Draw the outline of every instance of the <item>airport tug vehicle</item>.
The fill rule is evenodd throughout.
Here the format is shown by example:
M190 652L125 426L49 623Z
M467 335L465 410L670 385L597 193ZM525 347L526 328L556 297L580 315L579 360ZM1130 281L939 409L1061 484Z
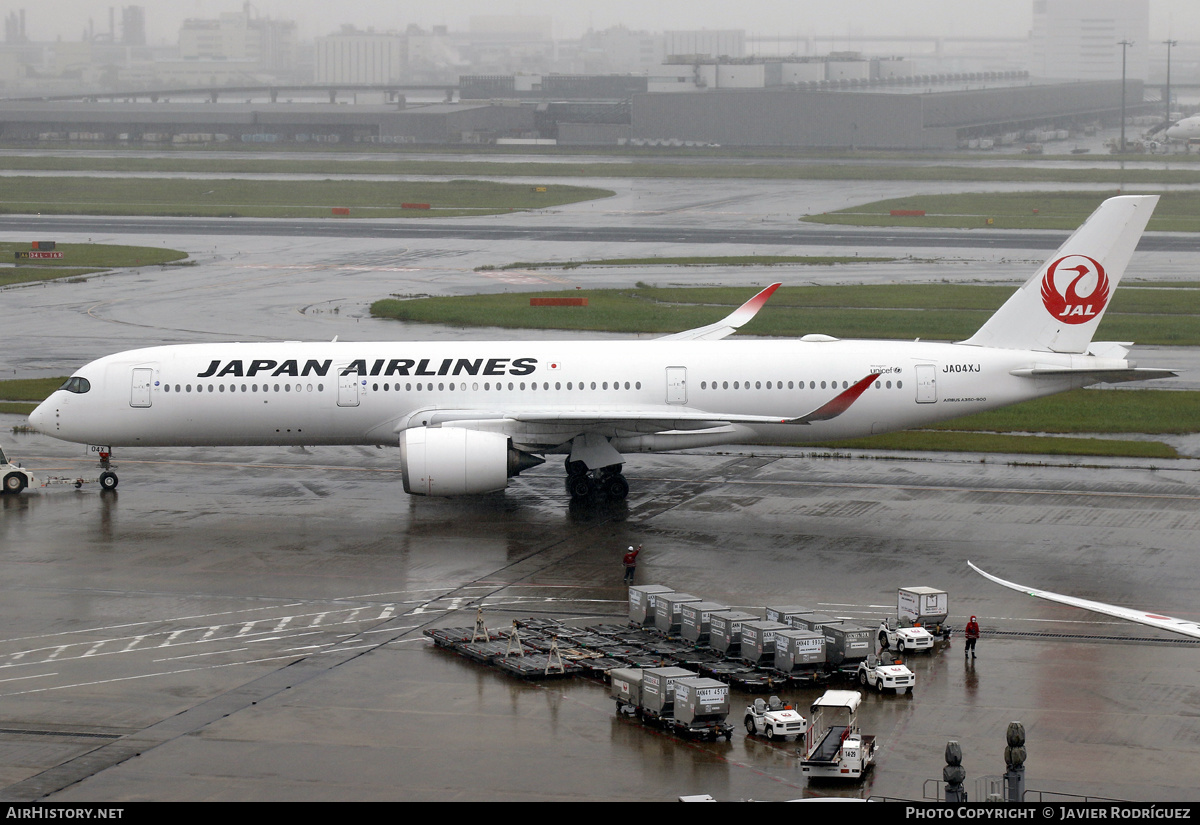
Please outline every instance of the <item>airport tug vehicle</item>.
M100 467L102 471L98 478L70 477L52 476L40 479L31 472L17 464L10 462L0 446L0 493L17 495L29 487L39 487L44 488L59 485L73 485L77 490L85 484L98 482L104 490L111 490L117 486L117 476L111 469L108 452L100 452Z
M879 647L884 650L893 649L901 653L916 651L932 651L935 641L934 636L922 626L898 626L894 627L890 618L886 618L881 622L878 632Z
M859 663L857 677L860 685L864 688L874 688L881 693L893 688L897 694L904 693L912 693L915 683L915 674L899 660L889 663L882 662L873 655L864 661Z
M810 778L859 779L873 766L875 757L875 736L861 734L855 717L862 698L858 691L829 690L811 704L810 721L800 750L802 773Z
M36 480L32 473L17 465L10 462L4 454L2 446L0 447L0 474L2 474L2 493L7 494L18 494L28 487L36 484Z
M767 702L757 697L752 705L745 707L744 724L747 735L763 734L770 740L785 739L791 736L802 737L807 727L807 720L788 703L783 702L776 696L771 696Z

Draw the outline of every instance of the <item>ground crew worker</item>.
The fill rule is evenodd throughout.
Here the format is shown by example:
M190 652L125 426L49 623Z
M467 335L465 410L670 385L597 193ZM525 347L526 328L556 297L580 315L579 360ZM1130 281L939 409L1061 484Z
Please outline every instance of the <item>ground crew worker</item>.
M964 657L968 656L975 658L975 647L980 634L980 630L979 625L975 616L971 616L965 628L966 646L964 652Z
M639 544L636 549L632 546L629 546L627 551L623 558L623 564L625 569L624 578L624 583L629 584L633 584L637 557L643 547Z

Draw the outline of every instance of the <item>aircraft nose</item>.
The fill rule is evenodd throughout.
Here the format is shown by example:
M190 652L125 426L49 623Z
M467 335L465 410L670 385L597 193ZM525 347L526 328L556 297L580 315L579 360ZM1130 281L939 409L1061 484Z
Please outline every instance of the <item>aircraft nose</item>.
M52 425L52 412L48 409L49 401L40 404L29 414L29 423L32 428L44 434L50 434L50 428Z

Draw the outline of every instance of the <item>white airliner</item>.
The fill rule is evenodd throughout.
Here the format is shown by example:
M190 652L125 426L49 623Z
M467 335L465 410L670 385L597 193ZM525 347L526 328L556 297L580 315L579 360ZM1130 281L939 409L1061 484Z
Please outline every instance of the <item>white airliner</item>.
M767 288L719 323L653 340L528 342L252 343L175 345L135 350L104 357L81 368L29 416L34 428L63 440L106 446L293 445L398 445L405 490L411 494L445 496L501 491L512 476L552 455L564 455L570 496L627 496L623 454L743 443L820 442L911 428L1092 384L1173 376L1171 371L1136 368L1123 345L1090 342L1154 208L1157 196L1124 196L1107 200L971 338L961 343L839 340L821 334L786 340L721 340L750 320L778 285Z
M993 582L1007 588L1038 598L1150 626L1195 638L1200 638L1200 623L1100 602L1068 596L1025 586L1001 579L984 571L969 561L968 565L978 573Z
M1164 135L1171 140L1176 140L1184 142L1200 139L1200 115L1195 115L1178 121L1167 128Z

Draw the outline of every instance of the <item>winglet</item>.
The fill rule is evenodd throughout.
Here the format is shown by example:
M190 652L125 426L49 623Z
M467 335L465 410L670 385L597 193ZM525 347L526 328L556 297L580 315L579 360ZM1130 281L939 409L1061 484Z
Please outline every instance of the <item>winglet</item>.
M762 290L723 319L713 324L661 337L656 340L719 340L731 334L754 318L757 313L781 284L775 283Z
M823 421L832 419L844 413L879 376L879 372L867 376L815 410L805 415L785 422L791 424L807 424L817 421Z

